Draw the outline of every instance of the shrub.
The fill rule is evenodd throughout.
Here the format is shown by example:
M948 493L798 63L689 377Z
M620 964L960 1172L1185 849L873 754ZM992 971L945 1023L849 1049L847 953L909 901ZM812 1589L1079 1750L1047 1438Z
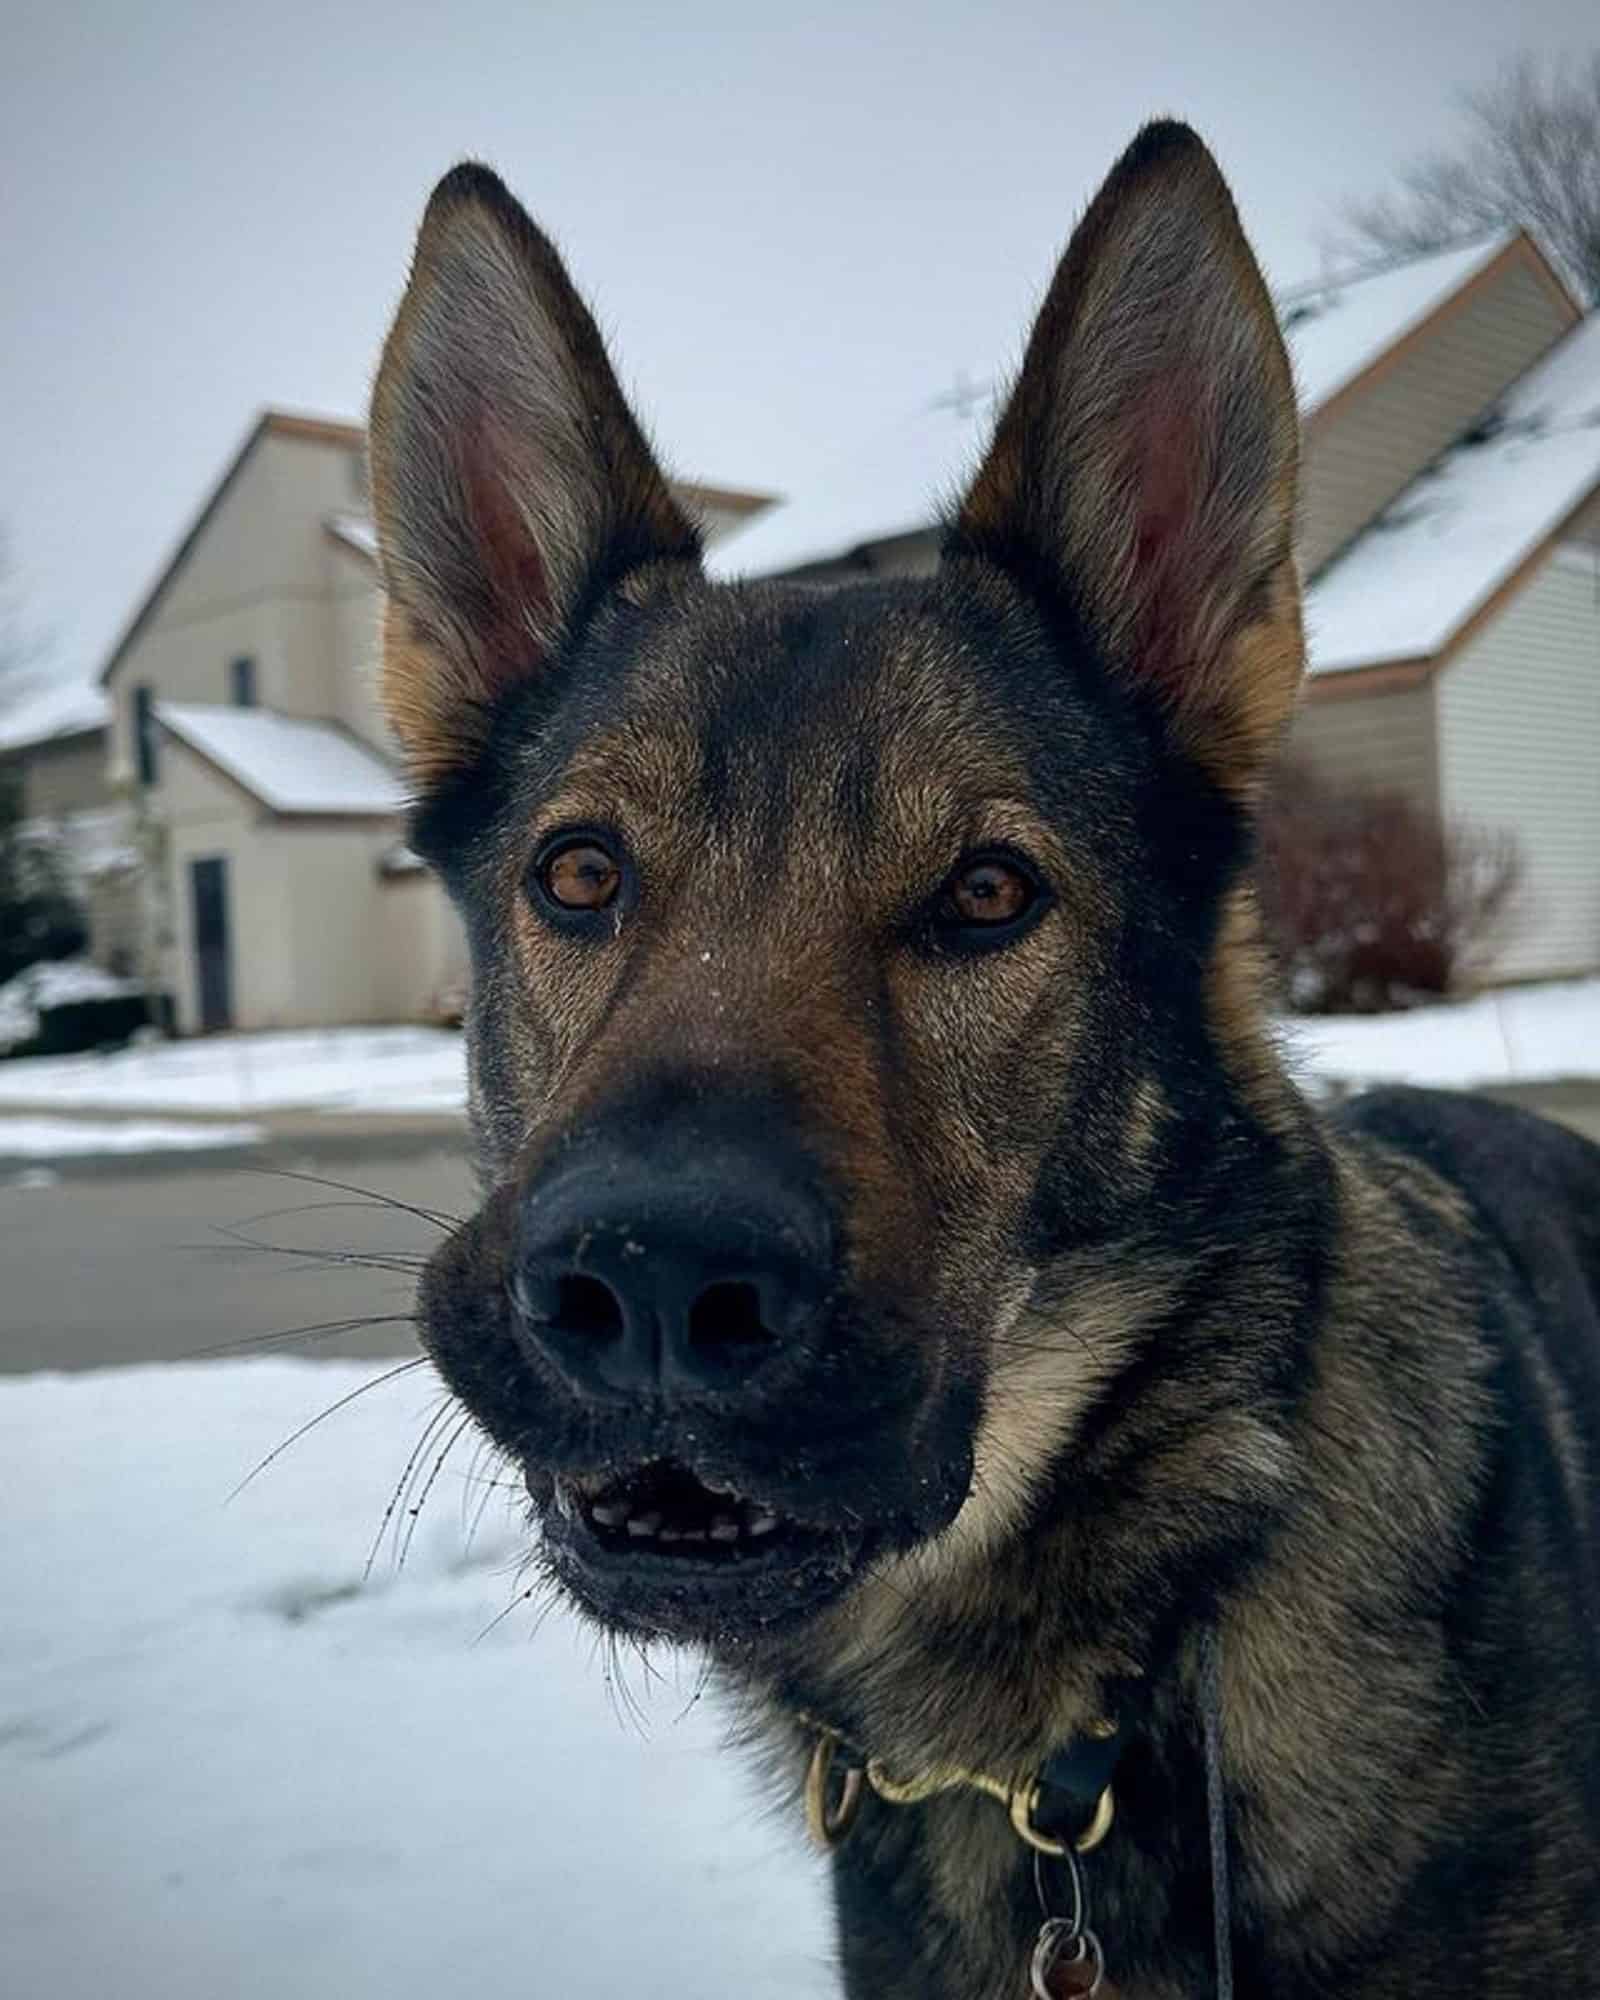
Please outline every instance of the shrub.
M37 1031L32 1039L6 1052L12 1056L65 1055L123 1046L150 1021L150 1008L144 995L77 1000L40 1008Z
M1263 815L1258 873L1267 932L1277 950L1291 1007L1305 1013L1389 1011L1446 995L1484 969L1515 901L1522 871L1512 836L1443 822L1398 793L1339 789L1320 779L1305 764L1291 763L1280 771Z
M71 888L69 872L57 842L23 823L20 780L14 770L0 771L0 986L31 964L71 957L84 948L87 933L83 912Z

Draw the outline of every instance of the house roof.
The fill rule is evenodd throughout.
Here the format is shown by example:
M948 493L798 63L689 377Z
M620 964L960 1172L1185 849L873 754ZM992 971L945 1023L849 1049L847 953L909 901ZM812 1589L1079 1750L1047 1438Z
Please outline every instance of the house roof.
M0 753L34 747L54 740L95 733L104 727L109 717L109 703L103 692L92 682L74 679L33 688L14 704L0 710Z
M407 809L408 797L398 777L377 753L333 722L289 717L269 710L159 702L155 714L166 729L274 812L285 815L396 815Z
M325 529L335 540L371 561L377 561L378 549L375 525L369 517L355 512L340 512L327 517L324 523Z
M258 417L119 636L98 677L104 687L153 614L165 590L192 551L210 519L235 482L261 440L270 435L358 450L364 447L365 433L361 427L340 421L267 408Z
M740 516L756 514L775 505L772 496L713 487L693 482L673 480L669 483L674 494L691 507L711 509ZM339 543L371 561L376 561L379 553L375 524L369 516L359 512L343 511L327 516L324 523L325 531Z
M773 574L844 557L864 546L931 529L958 497L975 469L994 425L998 392L991 385L962 397L941 396L927 401L840 458L804 493L732 533L707 553L707 571L718 577Z
M937 397L838 460L812 490L731 534L710 556L708 568L722 576L773 574L847 556L867 545L932 529L969 480L994 422L999 391L991 387L965 398ZM1509 232L1377 270L1329 278L1282 293L1278 299L1294 364L1302 420L1309 423L1443 308L1504 260L1525 258L1577 317L1577 308L1532 242L1521 232Z
M1377 358L1432 316L1445 301L1500 258L1519 235L1511 231L1353 275L1329 277L1279 293L1276 300L1293 362L1301 410L1309 415L1361 376Z
M1305 595L1311 671L1321 676L1388 662L1427 660L1437 656L1533 555L1555 539L1600 488L1600 319L1600 312L1579 323L1515 383L1481 427L1430 466L1318 576Z

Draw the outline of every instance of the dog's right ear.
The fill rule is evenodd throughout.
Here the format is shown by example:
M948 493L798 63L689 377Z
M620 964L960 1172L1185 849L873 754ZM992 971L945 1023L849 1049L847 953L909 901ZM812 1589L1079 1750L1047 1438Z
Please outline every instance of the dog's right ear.
M423 219L407 290L386 344L373 396L370 431L374 507L385 588L383 705L423 790L470 764L483 745L497 702L518 682L543 670L597 604L627 583L644 590L660 565L695 565L700 551L698 532L676 503L615 378L597 327L548 241L493 172L471 164L455 168L435 189Z

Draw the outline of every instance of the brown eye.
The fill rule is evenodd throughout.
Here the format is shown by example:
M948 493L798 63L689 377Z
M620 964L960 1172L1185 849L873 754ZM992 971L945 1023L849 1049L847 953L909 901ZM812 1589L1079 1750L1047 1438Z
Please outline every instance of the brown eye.
M978 854L960 864L947 879L930 912L930 942L942 953L965 955L1003 949L1021 939L1050 906L1053 899L1046 885L1026 860L1004 853Z
M948 892L951 911L961 923L975 925L1003 925L1013 923L1026 912L1036 893L1033 882L1017 868L1002 860L990 859L971 864L952 878Z
M560 848L540 864L537 877L547 896L564 910L579 912L601 911L615 902L623 882L619 861L604 847L593 841L578 841Z

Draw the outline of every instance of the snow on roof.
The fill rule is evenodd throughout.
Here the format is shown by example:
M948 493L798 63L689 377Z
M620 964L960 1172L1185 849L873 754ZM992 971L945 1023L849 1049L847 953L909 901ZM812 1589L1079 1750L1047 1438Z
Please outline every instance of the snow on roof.
M842 556L863 545L929 529L938 520L942 506L956 499L978 463L996 419L996 392L989 388L961 398L939 397L880 433L865 448L847 454L807 493L760 516L750 527L735 529L707 555L707 573L721 577L770 574Z
M1312 673L1331 673L1386 661L1431 657L1600 482L1600 318L1600 312L1581 322L1515 384L1477 433L1453 447L1412 483L1315 581L1307 592L1306 609Z
M375 560L378 552L375 526L370 518L359 513L341 512L328 516L325 525L331 534L362 555Z
M1280 294L1278 304L1293 362L1302 414L1309 414L1337 393L1506 249L1515 233L1502 232L1488 238L1361 275L1331 278Z
M290 717L268 710L202 705L159 703L156 713L164 726L276 812L287 814L399 814L409 802L399 779L378 754L334 723Z
M0 752L29 747L60 737L83 733L104 727L109 715L109 701L94 683L75 679L30 689L14 703L0 703Z
M939 397L839 459L812 490L761 515L750 527L734 529L710 555L707 570L716 577L773 574L846 555L859 547L935 526L943 504L957 498L976 466L997 414L998 392L992 387L964 398ZM1302 416L1310 414L1503 251L1513 237L1501 235L1363 276L1327 280L1286 293L1280 301L1295 367Z

